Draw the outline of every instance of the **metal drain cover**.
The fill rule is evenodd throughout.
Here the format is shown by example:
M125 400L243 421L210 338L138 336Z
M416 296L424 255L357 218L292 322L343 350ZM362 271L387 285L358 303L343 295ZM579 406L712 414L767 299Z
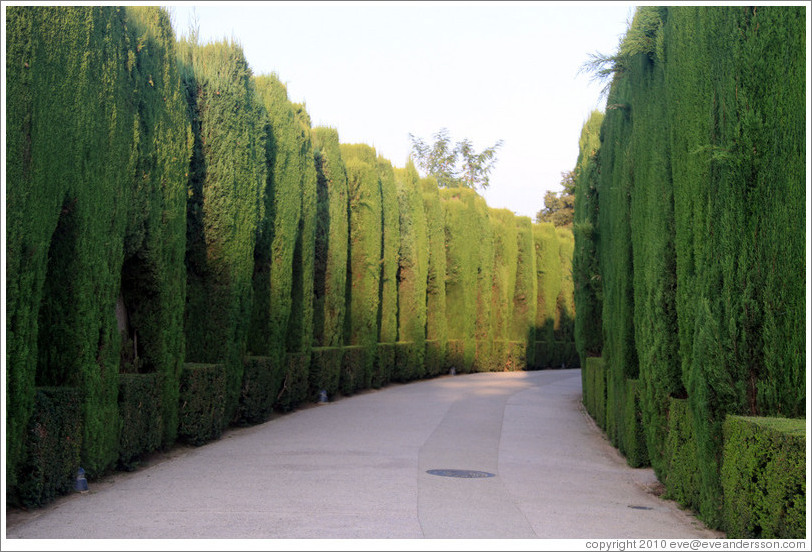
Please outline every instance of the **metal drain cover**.
M651 507L635 505L629 505L628 507L632 509L643 510L653 510L653 508Z
M454 469L433 469L427 471L428 474L446 477L467 478L483 478L494 477L496 474L482 471Z

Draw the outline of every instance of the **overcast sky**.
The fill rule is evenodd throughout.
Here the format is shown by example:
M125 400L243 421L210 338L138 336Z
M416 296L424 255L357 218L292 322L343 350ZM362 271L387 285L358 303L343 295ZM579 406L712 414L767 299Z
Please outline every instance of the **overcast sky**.
M201 42L234 38L242 47L254 74L276 73L287 86L290 100L305 103L314 124L335 127L342 143L367 143L398 167L405 166L410 150L410 133L429 142L437 131L446 127L453 141L469 138L477 151L503 140L485 197L489 205L533 217L542 206L546 190L560 191L561 173L572 169L577 161L579 130L593 109L603 109L600 86L578 70L592 52L614 53L633 13L633 4L616 2L304 2L196 2L168 3L177 35L187 35L195 15Z

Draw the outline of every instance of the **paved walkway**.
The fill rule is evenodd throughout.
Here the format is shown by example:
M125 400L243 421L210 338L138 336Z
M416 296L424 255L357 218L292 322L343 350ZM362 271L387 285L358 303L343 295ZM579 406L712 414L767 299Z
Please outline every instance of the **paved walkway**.
M447 376L363 393L323 405L310 406L254 427L227 431L221 439L198 448L182 447L133 473L119 473L90 484L90 493L69 495L39 511L7 514L7 538L44 539L152 538L175 539L356 539L717 538L723 535L709 530L674 503L656 497L657 482L651 469L630 469L582 410L580 370L552 370ZM494 477L464 478L428 474L428 470L473 470L490 473Z

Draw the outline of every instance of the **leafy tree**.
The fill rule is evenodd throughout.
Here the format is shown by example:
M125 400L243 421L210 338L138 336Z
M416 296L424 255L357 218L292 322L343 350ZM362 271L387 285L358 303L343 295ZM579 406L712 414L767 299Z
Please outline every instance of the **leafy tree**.
M545 207L536 213L535 223L546 222L551 222L557 227L566 227L572 225L574 212L575 171L569 171L567 172L562 172L562 178L561 183L563 190L559 192L547 191L544 198Z
M417 165L429 175L435 177L440 187L445 188L457 188L461 187L485 190L489 184L489 175L497 159L496 152L502 145L502 140L498 140L494 145L477 153L474 149L472 142L467 138L453 144L446 128L442 128L434 134L434 144L426 144L422 139L409 134L412 145L412 155Z

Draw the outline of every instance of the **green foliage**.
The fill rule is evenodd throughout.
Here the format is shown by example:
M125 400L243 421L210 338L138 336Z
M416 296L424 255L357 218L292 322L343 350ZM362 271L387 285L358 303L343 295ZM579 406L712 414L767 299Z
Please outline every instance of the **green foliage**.
M7 413L8 461L6 471L9 488L14 488L25 451L25 432L34 408L35 385L80 387L84 403L82 464L92 477L116 463L119 425L117 408L119 341L114 311L121 278L124 238L134 194L132 187L141 151L133 145L142 112L134 95L142 80L135 61L143 63L146 56L136 56L136 31L127 27L129 11L125 8L20 6L7 9L7 58L6 211ZM181 145L168 153L182 151L186 133L183 127L174 129ZM152 360L172 362L158 353Z
M219 42L205 45L185 44L183 54L191 59L184 82L192 120L194 147L189 172L187 211L187 252L186 361L200 363L223 363L226 371L227 391L223 424L230 422L237 414L243 370L242 357L246 350L252 310L252 280L254 273L254 256L258 225L264 216L262 203L267 171L262 130L265 125L265 112L257 99L250 69L240 47L232 43Z
M243 379L241 391L237 423L246 425L262 423L266 421L272 413L274 404L282 385L285 374L282 370L282 366L279 357L273 356L260 357L256 356L246 356L243 360Z
M623 418L625 425L622 432L624 443L624 452L628 465L635 468L648 466L649 462L641 408L641 394L638 380L630 379L626 381L626 389L625 412Z
M511 211L506 209L490 209L490 218L494 240L494 255L492 289L492 339L496 341L504 341L510 338L512 334L513 299L516 294L516 277L518 265L518 227L515 214Z
M293 284L291 292L291 315L287 332L287 350L296 353L309 353L313 340L313 319L314 267L317 200L317 177L313 147L310 137L310 118L302 105L294 104L296 111L296 121L298 125L298 159L301 178L299 186L302 194L301 217L299 223L293 260Z
M345 396L351 395L361 388L369 387L364 385L366 379L371 380L372 363L374 362L374 354L369 347L357 345L351 346L344 346L339 381L339 389L341 394Z
M299 252L303 194L302 149L307 147L302 135L302 130L294 104L288 100L286 88L276 75L260 75L252 79L258 99L268 115L263 131L264 161L266 168L266 180L262 190L263 217L259 220L254 256L252 283L254 298L248 348L253 354L278 357L279 364L284 363L284 355L288 348L288 335L293 307L294 274L295 256Z
M665 498L674 500L684 507L695 510L700 506L700 480L694 419L691 413L686 399L668 398L668 425L662 460L661 474L657 474L666 486Z
M579 142L579 155L574 172L575 183L573 224L574 246L572 265L574 303L576 312L574 324L574 336L581 362L581 366L585 366L587 356L599 356L603 347L602 324L602 284L597 251L600 235L598 224L598 204L600 129L604 116L600 111L593 111L583 126Z
M498 140L494 145L487 148L478 153L473 149L473 145L469 139L464 139L451 146L451 140L447 129L443 128L434 134L434 144L428 145L421 139L409 134L412 145L412 155L420 168L436 179L439 186L445 188L453 188L464 187L472 189L486 189L489 185L489 175L497 159L496 152L502 145L502 140Z
M429 375L438 375L445 365L448 331L446 312L447 308L446 283L445 219L436 182L432 176L420 180L427 232L428 252L428 261L426 288L426 337L427 341L426 360L426 367Z
M309 395L309 369L311 361L310 351L303 353L287 353L284 358L284 364L282 370L281 386L274 402L274 408L286 412L293 410L308 399Z
M398 277L400 241L401 242L398 191L393 168L390 162L379 155L377 161L377 167L381 198L381 218L382 238L380 255L381 263L381 268L378 333L377 342L390 343L397 341L398 336Z
M339 347L343 342L343 328L345 312L348 246L348 205L347 176L340 150L338 133L333 128L317 127L312 131L318 180L317 195L314 282L314 342L325 347Z
M492 256L492 245L489 247L487 237L483 232L486 222L483 212L478 209L477 199L481 199L472 189L440 189L440 195L444 213L445 227L446 271L446 316L449 344L449 360L461 374L471 369L474 359L478 329L487 336L487 331L482 331L490 325L480 300L480 247L487 254L489 249ZM472 240L469 236L477 236L483 240ZM459 342L452 345L452 341ZM488 288L492 285L489 281Z
M537 286L535 333L537 340L553 342L556 323L557 301L561 291L562 274L561 269L560 247L557 237L555 227L552 223L538 223L533 225L533 235L536 258Z
M564 189L558 192L549 190L545 193L544 200L545 207L536 213L534 222L538 223L545 222L552 222L556 227L571 226L573 222L574 216L575 188L576 171L561 172L562 178L561 184Z
M142 371L159 373L162 389L159 403L162 409L159 418L163 424L161 443L167 446L175 441L178 422L177 414L179 377L184 359L183 317L186 299L186 270L184 265L186 220L186 181L192 144L191 129L176 56L175 36L166 10L155 7L131 7L127 9L128 26L134 34L135 50L133 73L136 87L133 93L138 111L133 146L137 156L124 243L124 261L121 272L121 299L126 308L134 346L137 340Z
M729 538L766 538L801 539L806 536L806 424L804 419L764 418L729 416L723 424L724 444L721 475L724 497L723 526Z
M395 342L394 347L395 357L393 371L391 380L397 382L408 382L425 376L426 368L424 364L425 352L425 342L416 343L414 342Z
M338 393L339 389L343 352L342 347L314 347L312 350L311 363L309 373L309 395L312 401L317 401L320 393L322 390L326 391L328 398L333 397Z
M532 223L529 217L517 217L515 221L517 228L517 258L516 279L512 301L512 312L509 336L511 341L524 342L525 358L534 359L536 311L537 307L538 281L535 246ZM562 285L562 293L569 289L571 296L571 288L566 288ZM518 369L525 369L527 365L520 365Z
M11 502L16 502L25 507L37 507L50 502L55 498L70 491L80 466L80 453L82 438L82 429L81 394L78 389L66 387L52 388L42 387L36 389L34 409L25 436L26 441L25 445L26 455L21 465L20 484L15 493L10 488Z
M398 302L397 307L399 341L414 343L411 353L407 356L415 366L407 370L410 374L414 371L417 375L422 376L424 360L427 318L427 286L429 266L429 241L426 215L417 172L410 161L404 169L396 169L395 174L398 194L400 247L397 277Z
M378 342L382 246L383 242L381 190L377 169L377 155L372 147L362 144L340 144L341 154L346 166L348 185L349 209L349 256L347 282L347 311L345 315L345 344L372 348ZM374 355L364 355L368 365L361 367L362 372L371 374Z
M127 471L134 470L143 455L157 450L161 445L163 429L162 413L165 409L161 403L162 395L161 375L155 373L150 374L121 374L119 381L119 393L118 400L121 423L121 430L118 449L119 453L118 467Z
M397 354L397 343L378 343L374 350L374 361L372 373L363 379L362 388L373 388L377 389L389 384L391 382L396 370Z
M606 389L606 368L604 360L600 357L588 357L586 361L586 365L583 372L584 388L584 403L587 411L601 429L605 429L607 400Z
M227 375L225 366L221 364L211 364L185 363L180 377L179 400L179 419L178 436L179 440L197 446L202 445L210 441L219 439L225 424L224 420L227 389Z

